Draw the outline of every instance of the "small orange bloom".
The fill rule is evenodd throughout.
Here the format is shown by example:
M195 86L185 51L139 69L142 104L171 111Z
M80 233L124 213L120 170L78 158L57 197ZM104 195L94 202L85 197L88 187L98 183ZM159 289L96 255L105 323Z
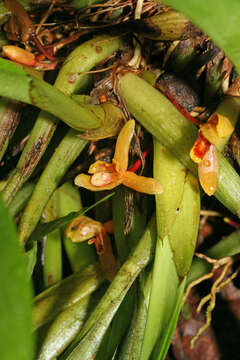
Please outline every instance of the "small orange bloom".
M119 134L116 144L114 157L111 164L104 161L97 161L90 166L89 172L91 176L83 174L78 175L75 179L75 184L80 187L83 187L89 190L96 191L109 190L114 188L121 184L140 192L151 194L158 194L162 193L162 187L158 181L152 178L148 178L143 176L140 176L130 171L127 171L128 163L128 156L130 144L134 133L135 121L131 120L124 125Z
M223 139L228 136L232 133L234 129L229 119L217 113L213 113L205 124L200 125L200 129L198 137L195 142L190 152L190 156L193 161L198 164L198 168L199 180L202 187L205 192L210 196L214 194L217 188L218 183L219 169L217 151L216 146L220 144Z
M110 221L104 224L85 216L78 216L68 225L65 231L67 237L71 239L73 243L83 242L88 240L88 244L94 244L97 252L102 269L105 274L106 278L110 281L113 279L118 269L118 265L112 250L111 241L107 233L113 231L113 225Z

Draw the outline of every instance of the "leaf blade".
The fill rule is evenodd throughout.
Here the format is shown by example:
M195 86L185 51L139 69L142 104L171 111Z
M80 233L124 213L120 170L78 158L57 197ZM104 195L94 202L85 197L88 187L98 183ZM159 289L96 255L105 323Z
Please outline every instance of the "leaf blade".
M33 352L34 348L33 344L31 307L32 297L31 287L27 277L27 267L26 260L20 246L15 227L6 209L4 208L2 200L0 198L0 229L1 233L0 252L0 277L1 291L2 295L0 299L0 312L1 316L0 329L1 342L0 357L6 360L16 359L20 360L33 359Z

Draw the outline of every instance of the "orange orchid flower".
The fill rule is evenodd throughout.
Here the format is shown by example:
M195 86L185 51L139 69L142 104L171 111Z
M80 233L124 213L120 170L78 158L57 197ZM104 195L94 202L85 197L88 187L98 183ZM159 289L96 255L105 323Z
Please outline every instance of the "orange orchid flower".
M207 122L201 125L200 126L199 134L190 152L190 156L193 161L198 164L198 170L199 180L202 187L205 192L210 196L214 194L217 188L218 183L219 169L217 153L216 145L220 145L224 137L230 136L234 129L229 119L217 113L213 113L210 117Z
M66 236L71 239L75 243L83 242L88 240L88 244L94 244L97 252L102 269L105 274L106 278L110 281L113 279L118 269L118 264L113 253L112 248L111 241L107 233L113 233L113 224L111 220L103 224L88 217L80 215L73 220L67 227L65 231Z
M128 156L130 144L134 133L135 124L135 120L129 120L122 128L117 139L114 156L111 164L104 161L97 161L91 165L88 172L93 175L80 174L75 179L75 184L80 187L83 187L89 190L96 191L109 190L114 188L121 184L140 192L151 194L158 194L162 193L162 185L155 179L137 175L131 171L127 171L128 163Z

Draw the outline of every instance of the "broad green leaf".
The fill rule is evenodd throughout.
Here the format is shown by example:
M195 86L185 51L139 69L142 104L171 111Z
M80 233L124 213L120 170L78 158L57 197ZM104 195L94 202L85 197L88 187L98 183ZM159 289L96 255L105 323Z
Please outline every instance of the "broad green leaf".
M172 256L180 279L184 277L188 272L191 264L196 242L200 215L200 200L198 183L195 177L185 169L179 161L163 146L156 140L154 142L154 175L162 185L164 190L162 195L156 196L158 235L163 240L167 235L172 251Z
M240 29L239 25L240 19L240 0L209 0L206 5L206 1L198 0L164 0L163 2L168 5L181 12L202 29L206 34L210 36L215 43L221 48L232 61L236 67L237 70L240 74L240 56L239 47Z
M155 358L159 360L165 359L166 355L168 351L171 340L178 320L179 314L181 310L182 300L186 283L186 277L182 282L178 289L175 306L171 319L169 323L162 339L157 345L154 351L154 358Z
M173 314L177 298L179 281L174 262L172 258L172 251L169 242L168 237L166 237L162 240L158 238L156 247L152 283L152 287L148 312L147 322L145 330L140 360L148 360L159 337L163 337Z
M159 206L162 208L158 215L158 225L159 231L158 236L163 240L172 228L180 209L183 200L184 188L186 181L187 172L185 168L179 161L176 157L173 157L171 153L163 146L159 142L155 142L155 155L158 159L159 169L158 174L160 183L164 186L163 193L158 198ZM161 164L162 160L162 157L165 163Z
M0 354L0 358L6 360L29 360L33 359L33 352L34 346L32 332L31 334L32 326L31 318L32 310L31 304L32 302L32 294L31 287L27 275L27 266L26 259L22 251L15 227L9 215L3 205L2 199L0 199L0 231L1 235L0 248L0 284L1 288L0 307L0 335L1 339Z

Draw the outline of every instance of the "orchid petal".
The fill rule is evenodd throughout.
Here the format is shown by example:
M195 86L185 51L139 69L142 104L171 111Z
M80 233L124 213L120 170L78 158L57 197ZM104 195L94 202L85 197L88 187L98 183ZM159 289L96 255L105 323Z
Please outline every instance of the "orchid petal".
M203 134L211 143L215 145L219 145L221 143L222 139L232 134L232 133L234 129L229 119L228 118L217 113L213 113L206 123L199 126Z
M127 169L128 165L128 156L130 144L134 133L135 124L135 120L129 120L123 127L120 132L117 139L113 161L115 163L119 165L120 169L120 171L124 171Z
M203 189L209 196L213 195L217 188L218 183L219 171L217 152L215 145L211 144L210 148L204 156L202 161L201 162L198 166L198 170L199 180Z
M155 179L137 175L135 173L128 171L127 170L124 174L123 179L123 183L124 185L133 189L139 192L150 194L161 194L163 190L161 184L156 180Z
M100 187L98 186L94 186L91 182L91 176L83 174L81 174L77 176L74 181L77 186L86 188L87 189L93 191L97 191L110 190L122 183L122 179L121 178L114 182L110 184L105 185Z
M203 135L200 130L198 137L195 142L191 150L190 151L190 158L196 163L200 163L208 150L211 144L210 143Z
M100 172L96 173L92 176L90 181L92 185L99 187L101 187L109 184L116 183L121 177L121 175L119 173L115 172L109 172L111 173L105 172Z
M234 130L234 128L231 122L228 118L216 113L215 115L218 117L218 121L216 127L217 132L219 136L219 137L223 138L228 136L231 135Z
M85 216L79 215L81 216L76 217L68 226L65 231L66 236L72 240L72 242L83 242L89 239L95 238L94 237L98 234L102 227L102 224L86 216Z
M99 160L95 162L89 167L88 173L90 174L94 174L98 172L111 172L115 171L115 166L112 164L108 163L104 161Z

